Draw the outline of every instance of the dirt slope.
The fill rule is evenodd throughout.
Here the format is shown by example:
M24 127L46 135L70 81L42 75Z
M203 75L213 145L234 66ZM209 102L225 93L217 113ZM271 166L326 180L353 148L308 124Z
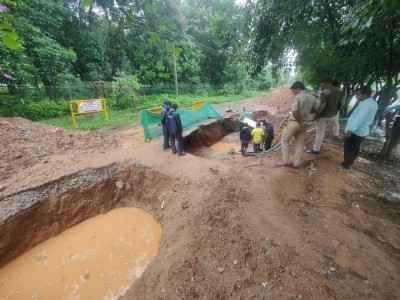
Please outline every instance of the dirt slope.
M181 158L161 150L161 139L147 143L140 141L140 127L80 133L42 125L19 118L0 119L0 197L30 188L34 188L62 176L88 168L96 168L118 161L136 161L166 175L170 180L154 181L154 185L163 184L166 189L151 203L129 200L125 202L148 209L163 225L163 235L158 255L142 276L128 292L124 299L398 299L400 294L400 214L398 172L389 165L383 165L360 158L351 173L336 172L333 168L340 163L342 155L342 143L331 138L329 126L320 156L304 153L305 165L298 170L276 167L275 163L282 158L280 150L257 157L245 157L224 153L207 158L189 154ZM291 91L281 87L261 98L217 106L218 110L225 115L239 113L244 107L248 111L264 111L263 116L277 125L290 109ZM306 145L312 146L314 136L312 131L307 135Z

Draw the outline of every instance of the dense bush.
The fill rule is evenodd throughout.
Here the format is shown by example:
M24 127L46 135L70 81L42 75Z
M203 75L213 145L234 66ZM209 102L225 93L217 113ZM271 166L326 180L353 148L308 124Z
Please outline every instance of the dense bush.
M28 104L24 106L24 113L27 118L31 120L35 120L51 118L63 116L68 114L69 112L68 102L64 101L54 101L46 99L41 101Z
M1 95L0 98L0 117L7 117L22 116L24 115L23 106L23 102L10 95Z
M122 72L120 72L117 77L114 86L113 84L113 89L108 99L108 105L110 108L114 108L119 110L128 108L129 107L136 107L141 105L138 100L137 94L140 88L140 85L136 76L128 75Z

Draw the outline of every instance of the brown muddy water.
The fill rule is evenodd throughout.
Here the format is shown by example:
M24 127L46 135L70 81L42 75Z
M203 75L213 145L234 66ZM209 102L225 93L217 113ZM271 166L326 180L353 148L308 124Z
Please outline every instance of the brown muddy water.
M114 209L105 214L90 218L33 248L0 269L0 299L115 299L122 294L138 279L157 253L161 236L161 227L151 215L143 210L129 207Z

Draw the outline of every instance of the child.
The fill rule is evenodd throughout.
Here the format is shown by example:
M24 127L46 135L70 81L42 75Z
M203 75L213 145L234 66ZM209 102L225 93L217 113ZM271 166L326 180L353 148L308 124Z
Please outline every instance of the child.
M251 135L253 139L253 145L254 153L259 153L261 152L261 148L260 146L263 140L264 136L264 131L261 127L261 125L259 121L256 124L256 128L255 128L251 131Z
M248 123L244 123L242 129L241 128L240 133L241 151L242 155L245 155L247 151L248 146L251 140L251 132L247 124Z

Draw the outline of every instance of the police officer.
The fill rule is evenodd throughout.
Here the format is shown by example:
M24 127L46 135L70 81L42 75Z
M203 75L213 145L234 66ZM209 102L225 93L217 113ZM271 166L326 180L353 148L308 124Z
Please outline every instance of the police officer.
M182 132L183 134L183 129L179 113L177 111L177 106L176 104L172 104L171 108L167 114L167 124L169 132L170 138L170 144L172 151L173 155L177 153L180 156L186 155L183 152L183 139Z
M163 106L162 105L161 118L160 125L162 125L163 135L163 150L167 150L170 149L169 137L169 133L167 123L167 115L170 109L171 105L171 101L167 100L165 100Z
M342 91L336 87L332 85L330 78L325 78L320 81L321 92L320 95L321 107L321 111L316 114L317 120L315 124L316 132L316 136L313 148L305 152L313 154L319 154L320 150L324 137L327 123L334 123L337 115L341 107L342 95Z

